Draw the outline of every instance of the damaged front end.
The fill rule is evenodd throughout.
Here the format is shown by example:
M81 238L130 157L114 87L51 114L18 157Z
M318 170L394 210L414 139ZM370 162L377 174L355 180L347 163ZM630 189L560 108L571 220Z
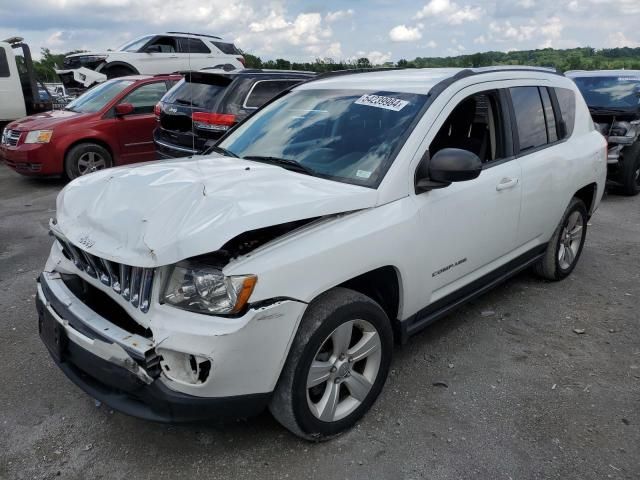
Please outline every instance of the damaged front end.
M608 153L607 160L609 164L617 164L620 160L624 149L639 140L640 136L640 119L626 120L618 120L614 117L608 118L600 116L596 116L594 120L597 130L607 139L608 145Z
M228 317L200 315L156 302L165 284L170 267L144 268L118 264L91 254L68 241L51 222L52 232L56 240L45 270L39 278L36 299L41 337L56 363L73 382L90 395L121 412L150 420L168 422L186 422L209 418L248 416L261 412L268 402L286 353L291 337L306 305L289 299L281 299L250 306ZM256 232L255 237L229 242L228 250L213 255L222 267L234 256L279 235L274 232ZM278 227L279 234L291 231L294 225ZM153 310L149 305L156 298ZM270 345L263 341L272 338Z
M97 84L106 81L107 77L106 75L90 69L86 67L81 67L73 69L56 69L55 71L68 93L72 95L76 95Z

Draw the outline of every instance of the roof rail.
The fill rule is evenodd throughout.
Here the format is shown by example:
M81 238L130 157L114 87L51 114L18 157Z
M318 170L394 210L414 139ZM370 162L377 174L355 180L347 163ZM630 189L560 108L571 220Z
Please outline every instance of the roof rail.
M360 68L340 70L326 72L318 74L314 79L315 80L322 79L330 77L361 73L378 72L383 71L406 70L406 67L376 67L372 68Z
M221 37L212 35L195 33L189 32L169 31L168 34L174 34L191 35L195 36L206 37L221 40L223 39Z

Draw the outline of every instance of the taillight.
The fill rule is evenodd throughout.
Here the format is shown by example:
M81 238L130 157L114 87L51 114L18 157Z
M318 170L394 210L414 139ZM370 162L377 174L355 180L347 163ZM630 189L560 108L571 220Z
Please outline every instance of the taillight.
M194 112L191 116L196 127L204 129L220 131L225 131L235 124L236 119L235 115L230 114L226 114L202 112Z
M246 62L243 56L240 56L236 57L239 62L244 66L242 67L246 67Z
M155 105L154 110L154 115L158 121L161 113L161 103L159 102Z

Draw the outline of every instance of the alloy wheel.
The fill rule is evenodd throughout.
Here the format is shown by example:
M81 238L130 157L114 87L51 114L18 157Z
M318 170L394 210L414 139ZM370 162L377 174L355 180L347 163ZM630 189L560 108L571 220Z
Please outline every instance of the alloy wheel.
M574 211L569 216L561 233L558 251L558 261L561 269L566 270L570 268L575 261L579 251L582 240L582 233L584 225L582 216L579 211Z
M342 419L354 412L365 399L373 387L380 369L382 354L380 335L372 324L367 321L359 319L346 322L337 327L324 341L314 357L307 376L307 403L313 415L321 421L332 422Z
M79 157L77 165L79 175L84 175L106 168L107 164L105 159L100 153L90 151L83 154Z

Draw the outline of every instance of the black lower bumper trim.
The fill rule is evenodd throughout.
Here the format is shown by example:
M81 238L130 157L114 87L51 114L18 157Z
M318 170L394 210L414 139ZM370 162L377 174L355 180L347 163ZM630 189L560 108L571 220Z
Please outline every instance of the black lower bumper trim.
M54 361L70 380L92 397L125 414L148 420L167 423L178 423L229 418L239 418L257 415L265 409L271 397L271 393L264 393L227 397L198 397L174 391L158 380L148 384L139 379L136 375L125 368L101 358L69 340L65 344L59 360L52 355ZM44 314L45 306L37 294L36 304L39 317ZM64 319L65 311L57 313Z

